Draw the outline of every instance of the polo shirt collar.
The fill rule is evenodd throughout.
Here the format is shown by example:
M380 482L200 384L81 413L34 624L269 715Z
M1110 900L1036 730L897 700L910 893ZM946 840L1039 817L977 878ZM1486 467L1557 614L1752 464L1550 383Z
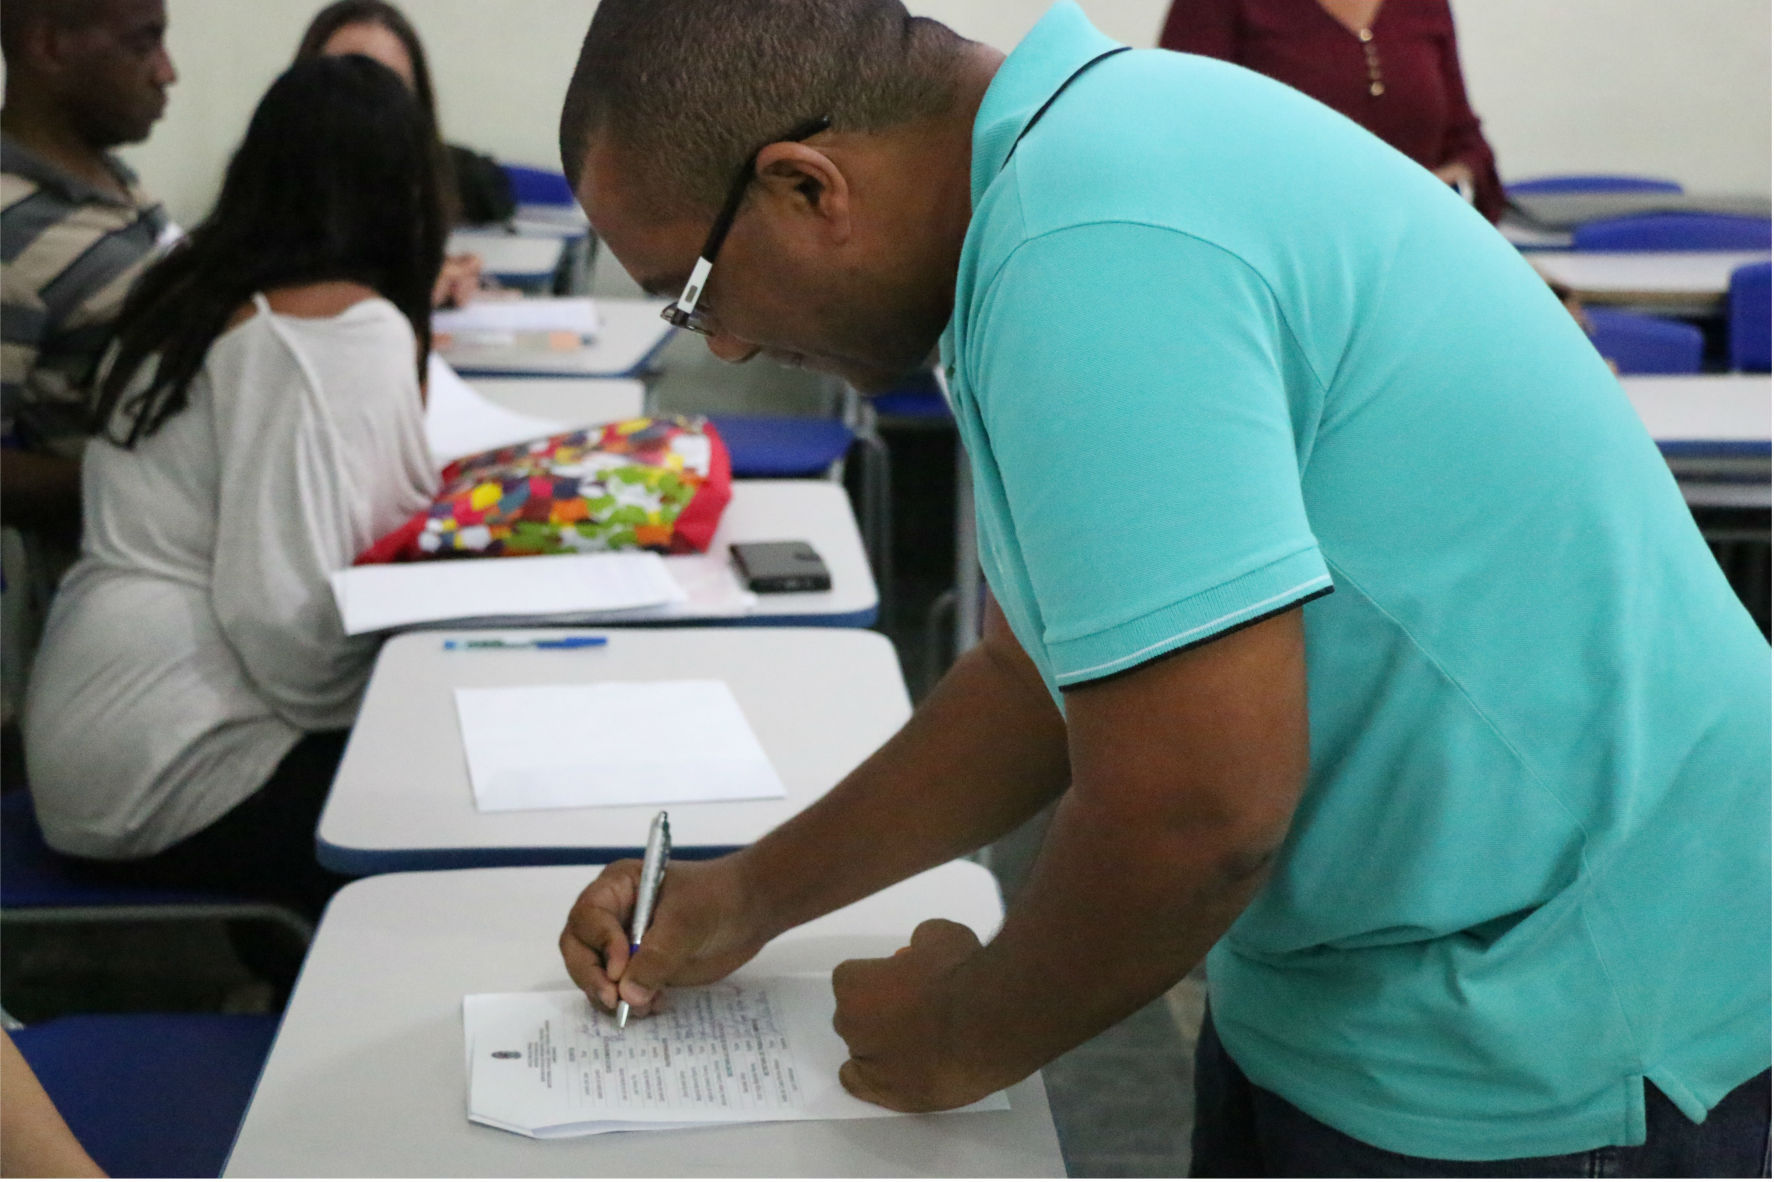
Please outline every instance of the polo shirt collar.
M136 174L114 155L106 153L103 160L129 194L128 200L96 187L45 159L10 136L0 133L0 169L53 189L73 204L102 204L130 208L142 208L150 203L138 187Z
M975 206L1004 165L1020 134L1047 100L1085 63L1120 44L1096 29L1073 0L1061 0L1052 7L1000 65L983 98L974 123L971 174L971 200Z

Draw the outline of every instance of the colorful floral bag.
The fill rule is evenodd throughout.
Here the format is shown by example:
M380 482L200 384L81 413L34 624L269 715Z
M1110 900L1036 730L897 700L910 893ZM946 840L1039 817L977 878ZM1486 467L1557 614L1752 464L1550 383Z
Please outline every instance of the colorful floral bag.
M726 448L712 424L699 416L661 416L611 423L465 457L444 467L441 488L431 506L360 554L358 564L458 557L513 556L641 549L674 554L707 549L731 495L731 468Z

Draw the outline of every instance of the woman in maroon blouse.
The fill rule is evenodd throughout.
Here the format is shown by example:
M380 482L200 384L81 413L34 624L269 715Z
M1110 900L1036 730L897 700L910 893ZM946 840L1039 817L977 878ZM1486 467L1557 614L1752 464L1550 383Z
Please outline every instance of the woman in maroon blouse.
M1492 154L1467 99L1456 50L1452 13L1444 0L1173 0L1160 41L1160 47L1224 59L1273 77L1343 113L1469 195L1480 212L1494 222L1502 213L1504 197Z

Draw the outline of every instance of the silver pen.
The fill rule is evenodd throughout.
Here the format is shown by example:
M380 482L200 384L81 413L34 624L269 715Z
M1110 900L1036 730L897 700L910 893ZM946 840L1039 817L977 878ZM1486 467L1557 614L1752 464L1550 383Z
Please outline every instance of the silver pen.
M630 957L639 952L641 939L650 921L665 874L670 855L671 839L667 812L661 810L652 821L645 849L637 898L630 931ZM618 1029L624 1029L630 1013L630 1004L620 999L616 1013Z

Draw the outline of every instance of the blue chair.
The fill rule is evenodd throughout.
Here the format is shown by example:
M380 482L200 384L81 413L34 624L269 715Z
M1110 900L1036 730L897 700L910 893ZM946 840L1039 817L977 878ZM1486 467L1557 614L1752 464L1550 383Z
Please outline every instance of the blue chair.
M1687 374L1699 372L1704 346L1704 333L1694 325L1674 320L1601 308L1590 308L1586 313L1590 321L1590 337L1599 352L1614 363L1620 374Z
M1573 232L1573 248L1582 251L1648 251L1769 250L1771 241L1770 218L1702 212L1672 212L1635 215L1597 220L1578 225Z
M8 922L188 921L210 919L272 922L288 929L305 945L312 940L313 926L297 912L281 905L214 892L104 883L80 875L46 844L36 820L28 791L16 790L0 794L0 913Z
M10 1031L12 1038L74 1134L98 1165L113 1177L220 1177L275 1036L277 1015L184 1014L101 1014L64 1016Z
M1564 193L1655 192L1683 193L1682 184L1671 180L1628 175L1600 174L1570 174L1530 178L1509 183L1504 187L1510 196L1521 195Z
M1737 268L1732 274L1727 297L1727 331L1729 364L1733 370L1769 372L1771 323L1774 313L1771 307L1771 263L1762 262Z
M852 429L839 420L801 417L717 414L708 416L728 448L734 478L783 478L826 477L844 460L856 438Z
M543 205L572 206L576 199L571 186L563 174L552 170L512 164L500 164L511 184L513 200L519 205Z

